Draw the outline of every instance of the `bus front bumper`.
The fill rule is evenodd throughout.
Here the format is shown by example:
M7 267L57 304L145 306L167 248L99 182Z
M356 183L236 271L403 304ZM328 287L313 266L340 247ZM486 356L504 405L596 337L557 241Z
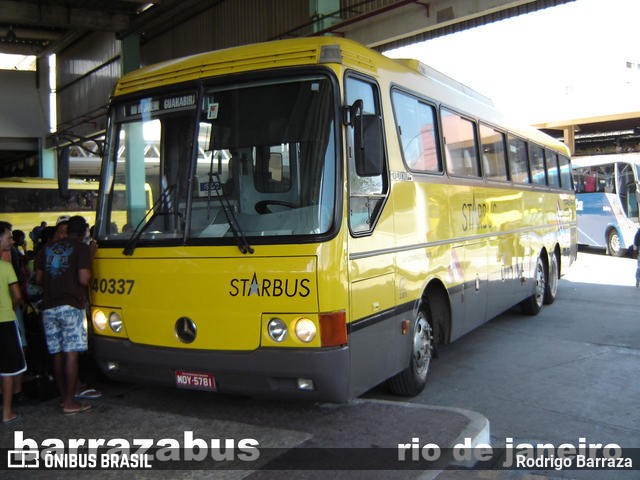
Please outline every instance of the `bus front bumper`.
M210 374L215 380L215 391L243 395L307 400L316 401L345 402L349 400L349 351L347 346L322 349L259 349L245 352L178 349L136 344L124 339L117 339L93 335L93 353L100 368L109 378L139 383L151 383L178 386L177 372L188 372L196 374ZM194 388L202 391L209 388Z

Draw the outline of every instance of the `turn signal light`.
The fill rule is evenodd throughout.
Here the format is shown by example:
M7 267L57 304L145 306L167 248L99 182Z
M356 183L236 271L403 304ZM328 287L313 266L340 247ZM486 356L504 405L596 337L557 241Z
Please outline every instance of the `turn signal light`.
M321 346L324 347L344 345L347 344L346 311L336 311L338 312L320 313L319 318L321 337Z

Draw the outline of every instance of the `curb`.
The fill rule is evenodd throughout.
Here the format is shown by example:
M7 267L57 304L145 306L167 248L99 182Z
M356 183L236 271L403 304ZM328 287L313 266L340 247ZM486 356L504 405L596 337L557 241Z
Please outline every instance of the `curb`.
M488 419L483 415L477 412L461 408L430 405L417 404L406 402L397 402L389 400L356 399L352 403L373 403L390 404L410 408L420 408L435 411L443 411L468 417L469 423L452 442L450 445L443 446L443 448L449 448L460 443L464 443L466 439L471 439L471 447L473 448L481 444L490 444L490 424ZM418 480L432 480L438 477L444 470L429 470L423 472L418 476ZM472 461L471 463L458 462L451 464L466 469L472 468L476 462Z

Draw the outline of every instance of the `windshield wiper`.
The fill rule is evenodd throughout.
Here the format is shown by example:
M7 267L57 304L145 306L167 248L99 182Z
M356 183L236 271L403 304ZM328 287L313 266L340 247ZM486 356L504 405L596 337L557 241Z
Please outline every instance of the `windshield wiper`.
M172 185L163 189L160 195L149 210L145 214L137 225L123 250L123 254L128 256L132 255L142 234L145 232L148 227L161 211L160 206L161 204L170 205L170 196L176 185Z
M244 254L248 253L253 254L254 250L249 243L241 227L233 210L233 208L228 199L220 190L222 185L218 172L214 172L209 174L215 176L216 180L215 182L212 181L212 177L210 177L210 187L212 183L223 210L231 231L238 244L239 251Z

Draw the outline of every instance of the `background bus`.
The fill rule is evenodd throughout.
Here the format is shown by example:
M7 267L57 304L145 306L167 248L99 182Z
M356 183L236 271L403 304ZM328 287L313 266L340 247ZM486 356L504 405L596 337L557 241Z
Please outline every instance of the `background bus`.
M532 315L556 298L559 275L576 257L575 202L567 147L534 129L512 126L494 111L490 100L417 61L393 60L350 40L333 37L312 37L241 46L169 61L124 75L112 96L95 233L100 245L94 261L91 294L94 352L101 369L112 378L211 391L344 402L387 380L392 392L413 396L424 388L437 344L451 342L516 304ZM127 221L135 230L113 229L112 185L124 181ZM141 207L145 182L151 184L156 200L147 216Z
M0 219L10 222L14 230L21 230L25 232L28 243L30 243L29 234L34 227L39 226L44 221L50 226L55 226L59 218L75 215L82 215L90 225L94 225L98 193L98 182L73 179L69 179L69 198L62 198L59 193L57 180L32 177L12 177L0 179Z
M605 248L610 255L622 256L633 243L634 236L638 228L638 187L640 160L640 153L602 155L573 157L572 163L576 192L578 223L578 243L589 247Z
M59 219L66 218L75 215L82 215L91 226L95 223L95 215L97 204L99 185L98 181L89 181L73 178L69 179L69 198L64 198L59 194L58 180L32 177L10 177L0 179L0 219L11 223L14 230L24 230L29 247L33 247L29 234L34 227L40 226L43 221L50 226L55 226ZM125 208L127 203L123 185L116 185L112 197L115 226L125 226ZM145 188L146 209L151 207L151 193L148 183Z

